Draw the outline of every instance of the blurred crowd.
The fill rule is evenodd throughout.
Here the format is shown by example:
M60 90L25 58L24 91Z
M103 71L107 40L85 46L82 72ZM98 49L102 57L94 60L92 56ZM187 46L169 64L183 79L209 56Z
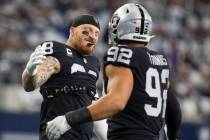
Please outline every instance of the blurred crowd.
M30 55L34 48L40 43L47 40L54 40L64 42L68 36L68 28L72 19L80 14L93 14L99 18L101 26L101 37L95 53L100 60L108 47L107 42L107 32L108 22L115 9L121 5L128 2L135 2L144 5L150 13L153 19L153 33L155 36L149 44L149 48L160 51L166 54L170 63L172 73L171 77L172 81L170 91L177 95L181 104L184 122L205 123L210 123L210 48L210 0L124 0L40 0L1 0L0 3L0 86L9 85L16 85L20 86L21 74ZM101 88L99 81L99 92Z

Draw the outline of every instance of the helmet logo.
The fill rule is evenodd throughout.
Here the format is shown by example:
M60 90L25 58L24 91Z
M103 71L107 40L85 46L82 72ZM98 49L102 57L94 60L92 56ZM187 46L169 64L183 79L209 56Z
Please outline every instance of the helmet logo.
M120 18L118 15L114 15L111 22L112 23L112 27L115 28L116 28L119 22Z

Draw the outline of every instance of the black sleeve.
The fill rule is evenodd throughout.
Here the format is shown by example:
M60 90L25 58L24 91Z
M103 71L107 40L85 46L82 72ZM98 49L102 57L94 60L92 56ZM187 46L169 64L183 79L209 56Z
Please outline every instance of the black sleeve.
M181 128L182 119L180 105L173 92L169 92L168 95L167 101L166 116L167 133L169 140L174 140L178 138L180 134Z

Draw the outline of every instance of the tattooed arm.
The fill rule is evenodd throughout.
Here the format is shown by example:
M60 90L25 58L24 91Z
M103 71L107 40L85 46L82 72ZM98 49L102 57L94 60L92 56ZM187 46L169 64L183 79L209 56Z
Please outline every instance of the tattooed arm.
M37 71L35 75L33 76L32 76L28 74L26 68L24 71L22 75L22 83L25 90L25 91L29 92L32 91L37 88L44 84L53 74L56 74L60 72L60 64L58 60L54 57L50 56L48 56L41 65L37 65Z

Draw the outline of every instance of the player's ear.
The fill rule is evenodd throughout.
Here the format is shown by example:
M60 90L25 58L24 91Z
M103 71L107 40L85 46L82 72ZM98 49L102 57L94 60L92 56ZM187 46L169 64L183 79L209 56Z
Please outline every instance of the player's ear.
M70 27L69 29L69 33L72 34L74 34L75 30L75 28L74 27Z

